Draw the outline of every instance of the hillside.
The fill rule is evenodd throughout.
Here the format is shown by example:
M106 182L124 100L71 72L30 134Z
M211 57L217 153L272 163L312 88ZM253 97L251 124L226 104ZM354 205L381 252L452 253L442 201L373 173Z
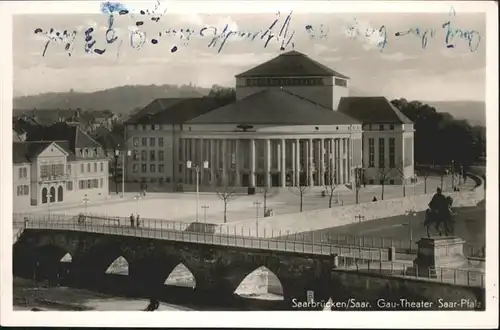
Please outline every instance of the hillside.
M193 97L200 97L208 94L211 89L185 85L181 86L173 85L148 85L150 86L138 85L133 86L127 85L90 93L82 93L73 91L62 93L49 93L19 97L14 97L13 104L14 109L32 109L36 108L41 109L75 109L79 108L83 110L110 110L117 114L127 115L133 110L137 108L141 108L145 106L155 99L160 98Z
M157 98L192 97L200 97L208 94L211 89L194 86L182 85L184 86L170 85L127 85L90 93L83 93L70 91L65 93L49 93L18 97L14 97L14 109L25 109L25 110L37 108L42 109L75 109L79 108L83 110L110 110L115 113L127 116L135 109L144 107L152 101ZM457 119L467 119L473 125L486 126L485 103L476 101L421 101L436 108L437 112L443 112L448 113ZM354 87L350 91L350 96L364 96L367 94L362 91Z
M426 103L434 107L438 112L447 113L451 114L455 119L463 119L468 120L471 124L476 125L486 126L486 106L485 102L475 101L423 101L421 102Z

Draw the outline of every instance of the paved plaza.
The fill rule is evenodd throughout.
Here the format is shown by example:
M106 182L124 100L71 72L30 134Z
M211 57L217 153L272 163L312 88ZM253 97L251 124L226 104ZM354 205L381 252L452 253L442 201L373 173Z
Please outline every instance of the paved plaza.
M161 219L185 222L192 222L196 220L196 194L191 192L186 193L148 193L137 200L137 193L126 193L124 198L113 193L104 201L88 201L86 205L83 201L79 204L51 208L50 212L74 215L85 212L97 215L127 217L138 212L143 219ZM258 212L260 217L264 216L263 203L263 196L261 191L258 187L256 195L241 194L227 204L227 222L237 222L256 217L257 213L255 201L261 202ZM273 210L274 215L286 214L299 212L300 198L296 192L296 188L271 190L267 199L267 207ZM204 223L206 214L206 223L223 223L224 202L214 193L199 193L199 221ZM329 198L321 196L322 187L317 187L306 190L303 200L303 211L328 208ZM333 199L333 207L355 203L355 193L346 187L338 187ZM359 197L360 203L369 202L375 197L380 200L381 196L381 186L367 186L360 189ZM406 196L424 194L425 185L422 177L417 183L406 186ZM402 186L386 185L384 189L384 199L397 198L402 197ZM440 178L430 176L427 180L427 192L432 193L440 184ZM443 186L445 193L451 191L451 178L446 178ZM471 189L475 183L469 179L466 184L462 184L461 189ZM49 211L48 207L37 208L36 213L44 214ZM209 206L205 209L201 206Z

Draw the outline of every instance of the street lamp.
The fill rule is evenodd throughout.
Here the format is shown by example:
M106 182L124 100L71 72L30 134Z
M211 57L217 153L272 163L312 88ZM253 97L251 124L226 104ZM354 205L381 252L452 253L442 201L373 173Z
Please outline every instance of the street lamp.
M451 168L452 184L452 190L455 190L455 183L454 185L455 179L455 173L454 169L455 165L455 161L453 159L451 162Z
M259 217L259 207L261 204L261 202L260 201L256 201L253 203L256 207L256 237L259 237L258 223Z
M206 226L207 218L207 210L209 207L209 205L203 205L200 207L204 209L204 222Z
M126 153L125 151L127 150L120 150L120 146L119 143L116 147L115 152L115 158L119 158L121 152L122 156L122 193L121 197L123 198L124 197L125 187L125 157L126 155L129 156L131 155L131 151L129 149ZM115 170L116 172L116 167Z
M139 214L139 201L141 198L140 192L139 194L138 192L137 196L134 197L134 200L136 200L136 214Z
M52 194L50 193L47 194L48 210L48 217L50 221L50 206Z
M84 202L85 206L85 215L87 215L87 204L89 200L87 196L87 194L85 194L83 199L81 200Z
M196 165L194 166L196 173L196 222L200 221L199 220L199 174L201 170L201 169L200 165ZM193 162L188 160L186 164L188 169L193 169ZM209 166L209 162L207 161L203 161L203 169L207 169Z
M415 210L410 209L410 210L405 211L405 215L408 216L409 216L409 222L408 224L409 228L410 244L410 248L411 250L413 239L412 222L412 218L417 214Z

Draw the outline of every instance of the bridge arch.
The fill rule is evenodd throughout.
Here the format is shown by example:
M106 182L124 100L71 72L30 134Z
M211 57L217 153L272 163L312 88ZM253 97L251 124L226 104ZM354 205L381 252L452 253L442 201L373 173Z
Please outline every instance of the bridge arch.
M35 253L33 272L34 272L33 276L38 280L56 280L68 277L70 274L72 264L72 257L71 253L62 247L54 244L46 244L36 248Z
M283 286L280 280L276 274L268 268L264 266L260 266L246 275L241 281L234 292L237 295L244 298L272 300L283 300Z
M87 262L86 265L92 273L99 275L112 274L129 275L129 268L130 264L134 257L118 244L104 244L92 246L86 255Z
M181 261L168 273L166 274L166 278L163 284L168 286L172 286L187 287L196 288L196 279L192 271L186 264Z

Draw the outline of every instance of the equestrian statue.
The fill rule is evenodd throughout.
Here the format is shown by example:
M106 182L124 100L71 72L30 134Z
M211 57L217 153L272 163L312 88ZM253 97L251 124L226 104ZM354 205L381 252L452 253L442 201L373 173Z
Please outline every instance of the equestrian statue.
M449 196L444 196L440 188L437 188L437 192L433 197L429 204L429 209L426 210L424 225L427 231L427 236L430 237L429 227L433 224L440 236L444 236L440 228L444 224L444 235L446 236L453 234L453 228L452 209L453 199Z

